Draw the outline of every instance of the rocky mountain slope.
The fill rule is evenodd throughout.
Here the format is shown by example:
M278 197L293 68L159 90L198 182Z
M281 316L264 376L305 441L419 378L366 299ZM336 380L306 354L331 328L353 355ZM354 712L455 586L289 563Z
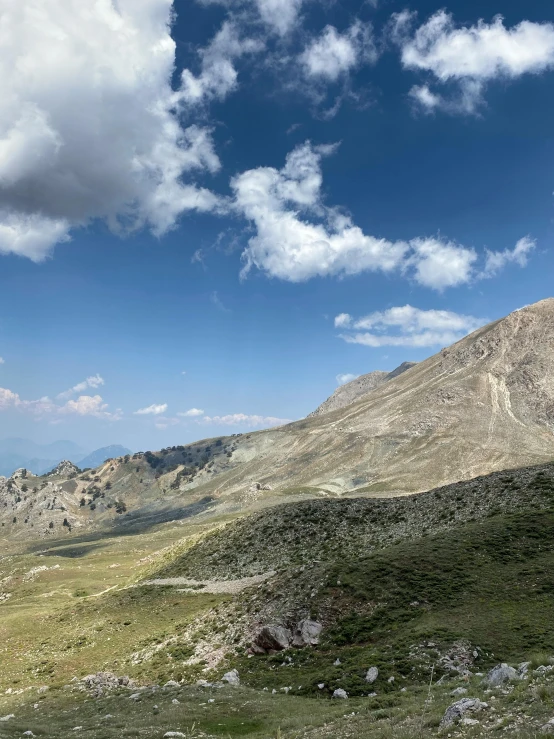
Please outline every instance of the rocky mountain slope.
M108 526L141 526L165 520L202 515L234 515L286 501L342 496L385 496L417 492L498 470L550 461L554 456L554 298L527 307L483 328L366 393L350 405L284 426L258 432L206 440L192 444L125 456L105 463L93 471L71 476L55 475L23 481L10 479L0 484L0 533L5 536L50 535L61 528L66 533Z
M354 402L360 398L385 382L392 379L414 366L417 363L409 362L404 362L392 372L380 371L375 371L361 376L349 382L342 385L326 400L314 411L307 416L309 418L321 415L330 411L337 410L346 406Z

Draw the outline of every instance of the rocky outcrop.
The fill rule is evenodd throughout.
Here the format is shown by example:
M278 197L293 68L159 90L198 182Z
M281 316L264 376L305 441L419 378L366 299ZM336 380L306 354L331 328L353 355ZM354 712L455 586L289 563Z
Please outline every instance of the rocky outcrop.
M488 704L475 698L464 698L448 706L440 724L440 728L447 728L464 718L467 713L477 713L489 707Z
M484 682L490 687L496 687L512 680L518 679L521 675L514 668L505 663L501 663L490 670L486 677Z
M291 628L280 625L267 625L262 627L253 641L252 648L253 653L261 654L269 652L282 651L291 647L301 648L307 646L313 646L319 644L319 639L322 629L322 625L318 622L306 619L300 621Z

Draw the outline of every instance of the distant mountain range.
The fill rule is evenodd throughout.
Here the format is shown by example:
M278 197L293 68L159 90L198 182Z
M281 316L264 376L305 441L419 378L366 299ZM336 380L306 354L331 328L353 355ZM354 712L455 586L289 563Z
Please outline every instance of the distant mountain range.
M35 474L44 474L52 469L62 460L68 460L82 468L89 467L96 467L108 458L130 454L130 450L120 445L111 445L87 453L87 450L68 440L61 440L46 444L38 444L26 438L14 437L0 440L0 476L10 476L16 469L24 467Z

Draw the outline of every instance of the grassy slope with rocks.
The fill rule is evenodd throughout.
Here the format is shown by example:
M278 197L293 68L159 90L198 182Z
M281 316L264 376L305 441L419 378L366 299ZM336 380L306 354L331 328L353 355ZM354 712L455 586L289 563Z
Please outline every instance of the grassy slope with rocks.
M16 717L0 725L0 739L13 739L29 729L37 736L60 739L81 734L92 739L118 739L123 736L161 738L166 731L180 731L188 737L246 737L403 739L435 735L454 688L462 687L490 704L477 725L454 727L451 735L472 737L490 728L522 737L541 736L540 727L554 715L553 671L487 693L477 675L502 660L516 664L531 657L543 665L554 652L554 464L491 475L417 496L386 500L309 501L285 506L232 523L175 521L137 533L54 541L48 548L20 546L0 558L0 590L9 597L0 603L0 717L12 713ZM320 620L325 626L319 646L251 657L246 652L254 631L263 623L292 623L305 615ZM272 579L234 596L139 584L155 572L186 573L199 579L238 576L273 568L280 570ZM72 679L101 669L128 675L144 686L159 686L171 678L183 683L172 691L148 687L134 703L124 689L95 698L77 691ZM197 688L192 684L199 677L217 681L229 668L239 669L241 688ZM379 667L379 677L370 687L363 678L369 666ZM328 700L337 687L348 691L349 701Z

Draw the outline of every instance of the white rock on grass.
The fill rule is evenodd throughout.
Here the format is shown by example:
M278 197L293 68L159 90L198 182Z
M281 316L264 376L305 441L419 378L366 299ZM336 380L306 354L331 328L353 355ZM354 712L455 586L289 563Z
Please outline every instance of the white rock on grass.
M378 668L374 666L373 666L368 669L368 670L365 677L365 681L370 684L374 683L376 680L379 674Z
M181 738L186 739L186 735L184 733L177 731L168 731L163 735L164 739L177 738Z
M346 691L341 688L337 688L333 693L333 698L344 699L348 699L348 695Z
M165 689L175 688L179 688L181 687L179 683L173 680L170 680L164 684L163 687Z
M15 718L15 715L13 714L8 714L8 715L1 717L0 718L0 722L6 722L13 718Z
M474 713L479 712L484 709L488 708L488 704L480 701L479 699L473 698L464 698L448 706L440 724L440 728L444 728L449 727L464 717L466 713Z
M226 682L230 685L236 686L240 685L240 680L238 670L234 669L224 674L222 681Z
M487 675L484 682L488 684L491 687L496 687L508 681L517 679L520 677L517 671L512 667L505 663L501 663L490 670Z
M466 688L462 687L458 687L451 691L451 695L455 696L467 694L468 690Z

